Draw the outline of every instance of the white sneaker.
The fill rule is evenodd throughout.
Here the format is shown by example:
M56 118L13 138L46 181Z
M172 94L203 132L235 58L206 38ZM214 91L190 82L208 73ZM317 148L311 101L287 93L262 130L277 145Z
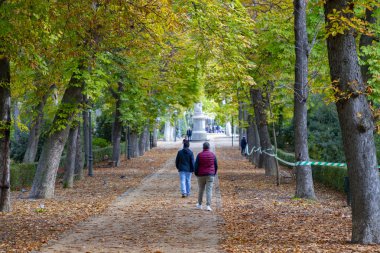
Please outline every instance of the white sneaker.
M202 209L202 205L198 203L197 202L196 208L198 209Z
M212 211L211 207L208 205L206 207L207 212L208 211Z

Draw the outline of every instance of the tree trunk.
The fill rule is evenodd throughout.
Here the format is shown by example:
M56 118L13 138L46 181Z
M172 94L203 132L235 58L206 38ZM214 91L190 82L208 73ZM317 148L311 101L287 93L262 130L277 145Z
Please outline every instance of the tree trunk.
M60 107L55 116L52 127L49 132L49 136L45 142L39 161L30 194L30 198L50 198L54 197L55 183L58 168L63 149L69 133L70 128L68 126L76 115L78 106L82 100L82 87L77 84L82 83L73 76L70 81L69 86L65 91Z
M89 124L89 113L87 109L86 109L84 110L83 111L83 132L84 148L85 160L84 165L88 170L89 162Z
M250 121L249 119L250 124L250 128L252 133L250 135L252 136L251 139L252 144L249 151L250 153L253 147L256 151L260 146L260 139L257 126L255 119L255 115L253 114L251 115L249 115ZM260 162L260 158L261 156L260 152L253 152L250 159L253 164L254 164L258 167ZM251 107L254 108L253 99L253 92L250 92L251 102Z
M238 121L239 131L238 129L239 133L239 138L238 136L239 144L239 149L240 147L240 140L242 139L243 133L243 125L242 127L243 119L243 103L241 102L239 102L238 113L238 117L239 123Z
M150 134L148 125L147 125L144 130L145 140L145 151L149 151L150 149Z
M366 34L362 34L360 38L359 48L361 49L362 47L371 46L373 41L375 40L375 36L370 36ZM377 19L376 18L374 14L374 13L377 9L377 7L375 7L371 10L366 8L366 21L370 24L375 24ZM361 66L362 79L363 79L364 84L367 84L368 80L372 77L369 71L369 65L365 64ZM361 58L364 62L365 61L369 58L368 57L362 54Z
M259 136L261 149L263 153L261 155L259 164L258 168L265 168L265 174L268 176L272 176L276 175L275 159L270 155L266 153L273 154L273 152L269 134L268 127L266 111L266 104L263 98L261 89L251 89L252 103L254 107L256 124L258 129Z
M294 13L295 51L296 56L295 71L294 98L294 114L295 134L294 132L295 140L295 157L296 161L309 161L308 146L307 119L307 104L306 104L308 96L308 42L306 26L306 11L307 1L301 0L294 0ZM312 171L311 166L296 166L296 188L295 197L302 198L314 199L315 197L312 175Z
M120 111L122 102L120 98L120 94L123 90L123 84L122 82L118 82L118 91L116 92L112 90L111 89L112 94L116 101L116 106L114 120L112 132L112 137L113 151L112 156L113 166L116 167L120 166L120 157L121 149L120 145L122 132L122 128L121 113Z
M10 133L11 123L10 108L11 104L10 81L10 64L8 58L0 55L0 81L3 85L0 85L0 115L1 119L0 136L0 200L0 212L8 212L11 210L10 197Z
M253 115L249 115L248 118L248 125L249 123L247 130L247 138L248 148L249 146L248 152L250 152L252 151L252 154L248 156L250 162L253 163L254 159L254 151L253 153L252 149L255 145L255 136L254 121L254 117Z
M157 147L158 137L159 130L156 128L154 128L153 131L153 145L151 146L156 147Z
M260 143L260 137L257 125L255 121L253 122L254 140L254 146L256 149L261 148ZM258 151L253 153L253 163L257 166L259 165L261 156L260 151L259 153Z
M76 181L77 180L79 180L83 179L84 175L83 167L83 154L81 140L82 142L81 135L81 128L79 123L78 128L78 130L76 142L76 146L75 165L75 172L74 172Z
M373 136L374 128L373 117L365 93L365 87L363 83L357 56L354 31L351 29L346 29L343 34L339 34L335 36L330 35L327 39L328 54L331 80L335 90L340 91L335 93L336 103L342 135L344 150L347 163L350 186L350 190L352 194L352 242L368 244L375 243L380 243L380 190L379 173L377 167L376 149ZM343 12L346 18L352 18L351 14L343 11L347 8L352 8L352 1L340 0L328 0L325 5L325 12L326 22L329 23L328 14L334 11Z
M143 130L141 133L140 133L138 146L139 150L139 155L142 156L144 155L145 151L145 134Z
M243 134L245 136L247 136L247 132L248 126L247 127L249 115L248 112L248 107L247 103L244 103L243 112L243 119L244 123Z
M71 188L73 187L76 158L77 148L77 144L78 126L75 126L70 129L68 138L67 143L67 153L64 167L65 171L63 182L63 187L66 188Z
M29 134L27 146L25 154L24 153L23 163L33 163L35 160L37 152L39 140L41 132L41 127L43 123L44 109L45 104L48 97L48 93L43 96L43 97L35 109L37 113L36 117L33 121L31 125L30 133Z
M17 101L14 101L13 104L13 119L14 125L13 123L14 131L14 140L15 142L19 142L20 141L21 131L18 124L19 120L20 111L19 109L19 105Z
M130 152L131 150L130 157L133 158L138 157L139 155L139 147L138 143L139 143L138 139L138 135L137 132L131 131L130 134Z

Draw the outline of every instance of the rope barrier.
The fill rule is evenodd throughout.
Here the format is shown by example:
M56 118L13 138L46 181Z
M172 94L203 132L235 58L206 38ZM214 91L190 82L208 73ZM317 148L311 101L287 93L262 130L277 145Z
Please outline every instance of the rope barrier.
M291 162L284 160L277 156L277 154L269 153L266 151L273 151L273 149L271 149L261 150L261 147L255 148L257 147L253 146L250 153L246 152L246 153L249 157L253 152L258 152L261 154L263 153L269 156L273 157L282 163L293 167L300 166L309 166L311 165L316 166L320 166L339 167L347 167L346 163L327 162L315 161L303 161ZM248 145L247 143L246 150L249 150ZM378 166L378 169L380 169L380 166Z

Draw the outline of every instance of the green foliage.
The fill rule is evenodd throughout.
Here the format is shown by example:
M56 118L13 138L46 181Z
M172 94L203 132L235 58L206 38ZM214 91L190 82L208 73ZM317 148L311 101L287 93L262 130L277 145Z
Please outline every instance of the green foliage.
M28 140L28 134L24 132L20 132L19 140L16 141L14 138L11 138L11 151L10 155L11 159L17 162L22 162L24 155L26 151L26 148Z
M278 134L277 139L278 147L281 149L288 150L286 151L294 152L294 127L293 120L291 123L286 125L282 125L278 124L276 127ZM269 127L272 132L272 125L269 126ZM273 137L271 134L271 138L273 139ZM272 143L274 143L274 140L272 140Z
M336 167L320 166L314 166L312 167L313 175L313 179L318 181L325 185L342 192L344 192L344 179L347 175L347 169L345 168Z
M31 186L33 181L37 166L37 164L35 163L28 164L20 163L12 163L10 167L10 172L11 176L10 179L11 189L14 190L19 190L23 188Z
M284 160L288 162L294 163L295 162L295 158L294 153L287 152L280 149L277 149L277 153L278 157L279 157ZM282 164L281 160L280 162L279 160L280 164ZM284 164L282 165L289 166L285 164Z
M308 113L309 155L312 159L320 161L337 162L345 162L345 158L343 150L342 138L339 123L338 117L335 106L331 104L326 106L323 102L320 102L320 97L318 96L313 98L315 105L311 107Z
M111 139L112 137L112 131L110 131L112 128L113 120L111 116L112 116L112 113L108 114L107 111L105 111L98 117L96 117L96 130L95 135L99 138L106 140L108 143L112 141Z
M315 180L327 186L342 192L344 191L344 179L347 175L347 170L348 169L339 167L319 166L312 166L313 178L313 180ZM282 159L289 162L295 162L295 158L294 153L289 153L279 149L277 151L278 156ZM289 167L288 165L284 164L283 165L281 161L278 162L284 166Z
M102 148L106 147L110 145L110 142L105 139L97 137L98 138L93 138L93 141L92 142L94 147L97 147Z
M380 43L376 41L375 40L371 46L362 47L361 50L361 55L366 57L366 60L362 61L361 60L361 64L364 64L369 66L369 71L371 75L371 79L367 81L370 87L368 90L370 99L375 103L377 108L379 108L380 106L380 91L378 87L379 87L380 81ZM380 30L379 33L380 35Z
M96 163L103 161L104 161L104 158L107 157L109 158L112 157L112 146L106 146L108 147L98 148L93 150L93 162ZM122 143L120 144L121 148L121 152L122 154L125 153L125 143Z
M308 123L308 135L309 157L314 160L332 162L345 162L345 158L344 154L340 127L335 105L331 104L327 105L323 102L321 96L312 94L309 98ZM276 129L278 135L277 140L279 148L292 152L294 151L294 127L292 122L285 124L277 124Z

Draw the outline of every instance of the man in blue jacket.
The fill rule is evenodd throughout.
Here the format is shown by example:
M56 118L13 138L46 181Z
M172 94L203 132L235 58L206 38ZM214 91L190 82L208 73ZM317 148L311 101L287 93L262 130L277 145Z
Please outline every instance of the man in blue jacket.
M193 153L189 148L190 144L188 140L183 140L183 149L179 151L178 152L176 158L176 167L179 173L180 179L180 188L182 196L182 198L188 197L190 195L191 191L191 178L192 174L194 171L194 157Z

